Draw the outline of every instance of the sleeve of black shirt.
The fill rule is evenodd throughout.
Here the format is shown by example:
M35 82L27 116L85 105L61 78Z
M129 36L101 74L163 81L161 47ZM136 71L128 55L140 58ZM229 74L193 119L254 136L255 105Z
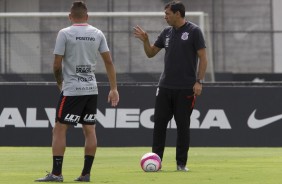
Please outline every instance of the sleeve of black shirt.
M202 32L200 28L198 26L194 31L195 36L195 40L194 45L197 51L198 50L204 48L206 48L204 37Z
M164 48L165 46L165 28L159 35L157 39L154 44L154 46L158 47L159 48Z

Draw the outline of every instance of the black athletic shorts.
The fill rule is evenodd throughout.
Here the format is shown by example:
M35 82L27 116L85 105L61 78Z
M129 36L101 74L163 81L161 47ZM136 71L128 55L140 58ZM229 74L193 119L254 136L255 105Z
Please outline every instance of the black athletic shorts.
M77 125L77 123L83 124L92 125L96 123L96 119L95 117L97 110L97 96L99 95L94 95L74 96L63 96L63 93L61 93L58 103L56 111L56 122L59 121L60 123L73 125Z

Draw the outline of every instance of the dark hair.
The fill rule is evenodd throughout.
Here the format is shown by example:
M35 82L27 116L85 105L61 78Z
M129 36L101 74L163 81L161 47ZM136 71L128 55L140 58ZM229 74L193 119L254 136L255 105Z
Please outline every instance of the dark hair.
M77 1L73 2L71 9L71 13L73 17L77 18L81 18L87 14L87 7L85 3L86 2L80 1Z
M184 18L185 16L185 7L183 3L179 1L173 1L171 2L170 2L165 5L165 9L170 8L170 9L173 13L177 13L175 12L179 11L181 16L182 17Z

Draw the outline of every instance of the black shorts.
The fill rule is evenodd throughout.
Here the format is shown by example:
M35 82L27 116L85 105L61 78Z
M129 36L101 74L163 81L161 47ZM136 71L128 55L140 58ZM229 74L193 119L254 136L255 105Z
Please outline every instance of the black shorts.
M83 124L92 125L96 123L96 119L95 117L97 110L97 95L74 96L63 96L63 93L61 93L57 107L56 112L56 122L59 121L60 123L73 125L77 125L77 123Z

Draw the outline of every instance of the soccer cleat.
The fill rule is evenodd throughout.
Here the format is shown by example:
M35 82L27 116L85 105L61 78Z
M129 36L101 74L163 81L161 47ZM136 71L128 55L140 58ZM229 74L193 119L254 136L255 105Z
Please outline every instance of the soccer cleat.
M48 173L45 177L37 179L37 180L34 181L36 182L63 182L63 176L61 175L57 176L51 173Z
M190 170L184 165L177 165L177 171L182 171L187 172Z
M90 182L90 174L87 174L83 176L80 176L73 181L86 182Z

